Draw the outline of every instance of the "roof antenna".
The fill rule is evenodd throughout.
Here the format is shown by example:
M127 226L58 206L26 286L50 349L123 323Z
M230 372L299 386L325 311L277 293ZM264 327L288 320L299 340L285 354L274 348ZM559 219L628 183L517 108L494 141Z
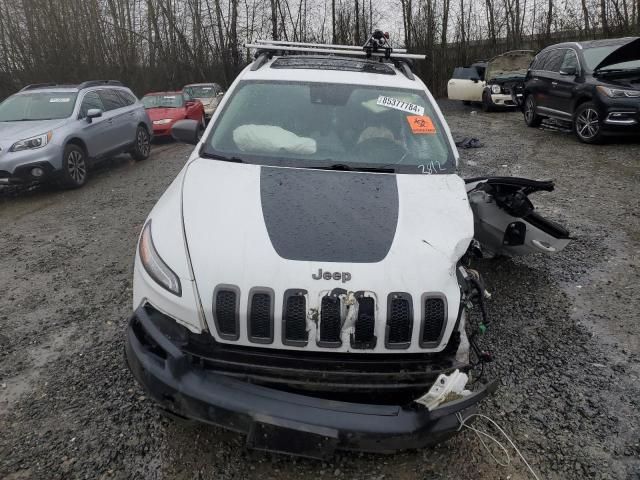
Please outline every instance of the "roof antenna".
M383 32L380 30L374 30L373 32L363 47L366 54L366 58L370 58L373 53L384 51L384 58L389 59L393 50L389 41L389 32Z

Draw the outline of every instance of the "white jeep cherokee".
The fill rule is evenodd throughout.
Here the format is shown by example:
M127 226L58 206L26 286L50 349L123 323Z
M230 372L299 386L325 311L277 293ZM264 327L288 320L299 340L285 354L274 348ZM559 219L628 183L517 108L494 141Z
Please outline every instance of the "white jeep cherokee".
M566 230L536 215L526 195L536 190L553 190L553 183L509 178L461 179L456 173L458 154L445 119L425 84L412 73L404 56L375 48L354 59L355 50L313 51L313 47L261 44L254 61L236 79L216 111L202 139L197 141L197 123L187 120L175 124L173 136L197 145L183 169L152 210L140 236L134 271L134 310L127 333L126 356L133 374L162 408L179 416L211 423L247 434L249 447L324 458L337 448L385 452L435 443L456 433L461 419L474 412L478 402L492 391L495 383L477 383L453 399L428 407L414 401L455 370L468 371L478 351L466 322L471 304L481 303L485 292L476 272L468 268L469 257L480 249L487 255L560 251L569 240Z

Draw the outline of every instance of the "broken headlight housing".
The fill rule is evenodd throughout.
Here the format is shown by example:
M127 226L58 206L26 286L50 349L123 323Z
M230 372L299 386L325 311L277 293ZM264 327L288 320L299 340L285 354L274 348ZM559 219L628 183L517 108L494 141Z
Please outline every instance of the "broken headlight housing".
M139 242L139 255L141 262L149 276L158 284L170 292L181 297L181 284L179 278L161 258L154 246L151 231L151 220L149 220L144 227Z

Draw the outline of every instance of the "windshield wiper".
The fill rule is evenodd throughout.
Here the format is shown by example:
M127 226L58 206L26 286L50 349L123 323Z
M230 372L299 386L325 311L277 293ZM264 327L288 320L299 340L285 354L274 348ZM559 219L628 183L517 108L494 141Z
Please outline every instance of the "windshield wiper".
M635 72L640 71L640 67L632 67L634 68L620 69L600 69L595 71L594 74L595 76L611 74L627 73L631 73Z
M235 163L244 163L244 160L238 157L234 156L228 157L223 155L210 153L203 151L201 153L200 151L200 156L204 158L208 158L223 161Z
M353 166L345 164L338 164L340 163L323 166L313 166L308 168L325 170L346 171L371 172L384 173L394 173L395 169L391 168L387 168L386 166L381 167L361 166Z

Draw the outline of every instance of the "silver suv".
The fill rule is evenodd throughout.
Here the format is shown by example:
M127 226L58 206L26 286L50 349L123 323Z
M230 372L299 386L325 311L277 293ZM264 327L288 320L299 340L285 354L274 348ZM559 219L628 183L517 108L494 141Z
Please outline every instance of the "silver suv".
M0 103L0 184L26 183L54 180L66 188L78 188L86 183L92 161L128 151L136 161L149 157L152 126L143 105L130 90L118 81L85 81L79 85L40 84L30 85Z

